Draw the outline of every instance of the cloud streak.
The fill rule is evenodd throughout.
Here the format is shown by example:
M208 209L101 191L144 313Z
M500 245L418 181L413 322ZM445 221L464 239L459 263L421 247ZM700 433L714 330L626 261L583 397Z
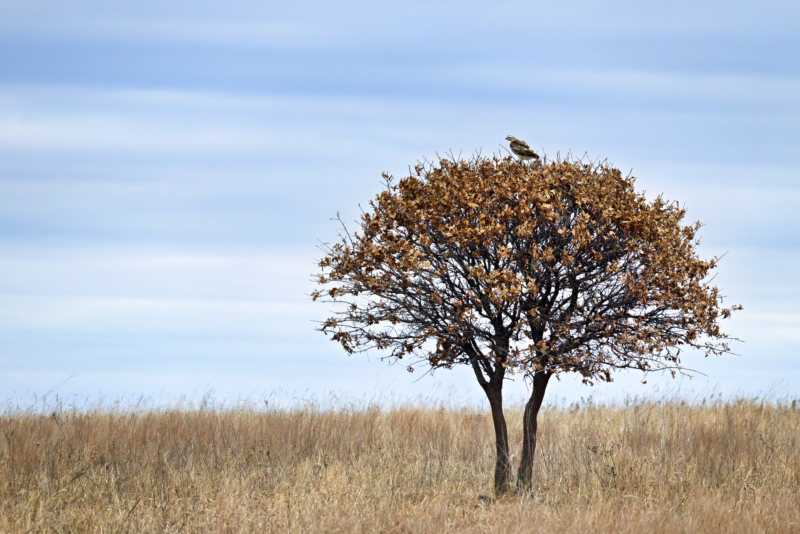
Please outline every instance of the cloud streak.
M498 152L506 135L516 135L551 157L569 152L605 158L626 171L632 168L642 190L687 204L688 219L706 222L700 251L708 256L725 254L717 281L732 301L746 306L728 325L747 342L736 349L743 357L698 362L727 392L754 375L762 385L800 371L790 358L800 347L795 303L800 287L793 275L800 267L797 204L800 194L800 168L794 155L800 138L799 8L785 3L680 2L668 4L564 2L558 4L413 2L390 6L358 2L276 5L145 2L9 2L0 7L0 203L0 376L0 396L50 389L53 376L78 370L84 377L71 383L72 392L149 391L157 387L176 394L211 384L233 395L252 386L366 391L379 382L405 392L425 391L431 384L373 361L346 357L313 328L325 309L308 301L317 240L335 240L334 213L352 222L379 188L381 171L402 177L416 161L447 153ZM468 391L470 377L453 373L453 382Z

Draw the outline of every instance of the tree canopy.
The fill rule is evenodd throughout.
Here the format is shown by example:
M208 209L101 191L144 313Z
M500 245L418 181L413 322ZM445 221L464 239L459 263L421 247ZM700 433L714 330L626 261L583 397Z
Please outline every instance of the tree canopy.
M385 174L386 188L370 204L372 210L363 214L357 233L342 232L342 241L326 248L318 283L334 286L314 293L347 305L321 326L349 352L388 348L391 358L419 357L435 368L475 362L489 375L497 363L513 371L577 371L588 379L611 380L610 370L633 367L644 371L679 367L680 346L690 346L715 355L729 350L717 321L737 307L723 308L719 289L705 281L718 259L701 260L696 253L698 223L683 227L684 209L659 197L651 202L634 190L634 179L611 167L577 162L558 162L532 167L510 160L477 158L469 162L441 160L439 166L418 166L412 175L397 182Z
M685 209L660 197L650 201L634 189L634 178L604 163L565 161L522 163L512 158L476 156L469 161L441 159L437 163L418 165L408 177L396 180L384 173L385 186L364 212L353 234L343 224L339 242L324 245L318 282L327 287L315 291L312 296L339 305L320 328L350 353L378 349L391 359L409 361L408 370L421 363L437 369L469 364L490 400L499 396L506 373L547 376L567 372L580 372L585 382L612 380L612 371L631 368L643 371L681 370L680 351L686 347L717 355L729 351L729 337L720 330L719 321L740 307L724 307L721 291L708 280L719 259L702 260L697 253L699 223L684 225Z

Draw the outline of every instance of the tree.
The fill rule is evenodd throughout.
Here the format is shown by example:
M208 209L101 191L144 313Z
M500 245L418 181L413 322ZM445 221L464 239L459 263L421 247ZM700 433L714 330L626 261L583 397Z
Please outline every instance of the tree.
M325 286L311 295L339 306L320 328L349 353L378 349L390 360L412 359L409 371L419 362L436 369L470 365L491 406L496 443L495 492L510 491L512 479L502 391L507 375L520 374L533 382L523 421L523 446L517 479L518 490L530 490L537 431L537 417L551 376L567 372L580 372L585 383L612 381L611 372L622 369L681 371L680 351L687 346L715 356L729 351L729 337L720 331L718 321L740 307L723 308L721 292L707 280L718 259L700 260L696 251L699 223L683 227L684 209L659 197L651 202L634 190L634 179L607 165L572 160L526 164L508 158L474 156L470 161L446 160L417 166L410 176L397 181L384 173L384 188L361 215L358 231L351 234L341 221L340 242L320 246L324 253L317 282Z

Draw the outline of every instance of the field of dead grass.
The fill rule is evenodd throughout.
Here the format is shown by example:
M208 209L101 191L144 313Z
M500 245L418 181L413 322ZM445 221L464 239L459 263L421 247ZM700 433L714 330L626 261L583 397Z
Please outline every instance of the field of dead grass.
M493 437L489 410L409 407L291 408L182 408L7 409L0 416L0 533L53 532L361 532L365 533L518 532L650 532L800 532L800 408L794 404L741 401L698 403L640 401L617 406L588 406L542 410L532 495L487 499L492 487ZM521 442L521 410L512 408L508 414L512 443Z

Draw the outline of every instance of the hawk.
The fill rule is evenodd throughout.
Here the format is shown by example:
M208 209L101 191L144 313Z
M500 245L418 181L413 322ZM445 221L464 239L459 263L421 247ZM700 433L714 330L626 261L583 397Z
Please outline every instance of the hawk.
M525 161L533 159L538 160L540 156L531 150L527 143L510 135L505 139L510 142L509 145L512 152L520 158L518 159Z

